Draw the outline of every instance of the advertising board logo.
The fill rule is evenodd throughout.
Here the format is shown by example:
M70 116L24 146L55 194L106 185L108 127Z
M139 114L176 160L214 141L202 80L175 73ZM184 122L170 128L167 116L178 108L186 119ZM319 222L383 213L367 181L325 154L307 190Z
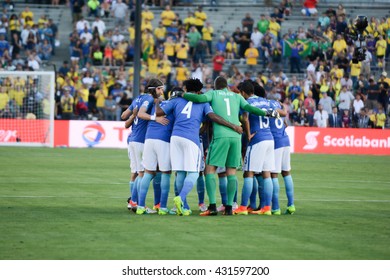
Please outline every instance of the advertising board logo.
M309 131L311 132L307 132L305 136L306 144L303 148L305 150L311 150L315 149L318 145L318 143L317 138L320 133L319 131Z
M105 131L103 127L98 123L96 122L94 123L86 126L83 131L82 136L83 139L86 143L88 147L92 147L98 144L105 139Z

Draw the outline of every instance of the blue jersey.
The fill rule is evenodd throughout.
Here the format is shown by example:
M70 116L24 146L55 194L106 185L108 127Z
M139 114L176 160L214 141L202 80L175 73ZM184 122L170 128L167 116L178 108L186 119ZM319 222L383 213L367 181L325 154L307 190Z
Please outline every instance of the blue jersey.
M270 128L270 118L263 116L258 116L253 114L249 114L250 134L256 133L249 143L249 145L253 145L259 142L267 140L274 140ZM261 97L253 96L247 99L249 104L258 108L263 109L270 109L270 101Z
M289 136L286 132L286 128L284 123L284 119L280 118L276 119L271 117L270 122L270 126L272 134L274 138L274 145L275 149L279 149L278 148L290 146ZM272 109L277 110L275 109L280 109L282 108L279 102L271 99L270 104Z
M169 143L172 132L174 122L174 118L173 114L170 114L166 116L169 121L169 125L163 125L155 121L149 121L147 128L146 136L145 139L156 139L164 141ZM168 101L164 101L160 104L161 108L164 108ZM155 113L155 106L153 106L151 113L153 116Z
M132 127L132 132L130 136L129 142L135 142L144 143L148 122L148 120L144 120L137 117L134 120ZM145 107L146 109L146 113L151 114L151 112L154 102L154 100L152 96L148 94L143 94L136 98L133 102L129 107L129 109L133 111L137 108L139 112L140 108Z
M205 115L213 112L209 103L193 103L186 100L182 98L178 97L171 100L161 109L168 115L173 114L175 120L172 133L172 136L176 136L188 139L195 143L198 147L200 143L199 138L199 131L201 123Z

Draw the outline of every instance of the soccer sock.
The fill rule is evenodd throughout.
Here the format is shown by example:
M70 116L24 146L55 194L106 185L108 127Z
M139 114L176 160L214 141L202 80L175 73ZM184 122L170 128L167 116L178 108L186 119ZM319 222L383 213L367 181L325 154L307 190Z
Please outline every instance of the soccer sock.
M233 203L237 203L237 199L238 189L238 179L236 176L236 189L233 200Z
M190 208L187 202L187 200L186 198L183 202L183 208L186 209L190 209Z
M176 183L176 187L178 192L177 196L179 195L183 187L184 181L186 176L186 172L184 171L177 171Z
M177 185L177 173L174 180L174 191L176 197L177 195L178 197L179 193Z
M242 190L241 202L241 206L245 206L245 208L248 204L248 200L252 192L253 186L253 177L246 177L248 178L244 178L244 182Z
M250 196L250 200L249 205L252 209L256 209L257 206L256 203L258 188L258 182L256 178L254 178L253 181L253 185L252 192Z
M219 180L219 187L222 203L224 205L228 204L227 203L227 178L226 176L224 177L220 177ZM207 184L207 182L205 183ZM205 186L207 187L207 185Z
M138 176L137 176L134 182L133 189L132 187L131 199L132 201L138 203L138 189L139 181L140 181Z
M134 181L129 181L129 185L130 197L132 196L132 191L134 187Z
M157 172L156 175L153 180L154 198L154 205L156 205L160 203L161 193L161 172Z
M197 186L198 200L198 204L202 204L204 203L205 189L205 185L204 176L202 175L203 176L199 176L197 180Z
M167 203L170 187L170 177L171 175L166 173L162 173L161 178L161 191L160 208L167 208Z
M280 188L278 178L272 178L273 187L272 200L272 210L276 210L280 209L279 202L279 190Z
M262 181L264 181L264 186L263 190L264 194L264 207L267 206L271 206L272 194L273 190L273 186L271 178L266 178Z
M287 176L283 177L286 191L286 195L287 195L288 202L287 206L295 205L294 204L294 185L291 174Z
M180 196L183 202L186 198L188 194L192 189L195 184L196 180L197 181L199 174L198 172L188 172L186 177L185 178L184 182L183 187L180 193Z
M205 174L207 175L205 177L207 196L208 194L210 206L212 204L216 204L216 185L215 174Z
M231 175L227 176L227 205L228 205L232 206L233 204L234 197L237 187L237 179L236 175Z
M263 208L264 206L264 201L265 203L264 196L264 180L262 176L260 175L256 177L258 182L258 194L260 202L260 208Z
M140 186L139 196L139 200L138 205L142 207L145 207L145 203L146 197L149 187L150 183L153 178L153 175L148 173L145 173L142 179L139 184Z

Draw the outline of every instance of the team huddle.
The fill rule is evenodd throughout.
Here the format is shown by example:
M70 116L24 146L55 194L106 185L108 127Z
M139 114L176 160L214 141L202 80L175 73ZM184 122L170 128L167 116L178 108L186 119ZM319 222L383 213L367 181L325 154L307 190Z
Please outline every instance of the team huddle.
M290 146L285 124L282 118L286 113L279 102L265 99L265 91L258 83L248 80L241 83L238 87L240 94L230 91L225 78L217 77L214 83L214 89L202 94L203 84L197 79L186 80L183 84L183 88L172 88L169 100L163 100L164 86L159 79L151 79L146 87L145 93L136 98L126 111L122 114L122 119L126 120L125 126L133 128L128 138L128 149L131 173L128 207L138 214L158 213L159 215L174 214L188 216L192 213L187 201L187 196L196 184L198 195L198 203L201 216L213 216L221 212L225 215L245 215L249 213L263 215L280 215L278 174L282 173L286 189L287 201L286 215L295 213L293 183L290 173ZM242 165L244 173L244 181L240 207L237 203L237 193L238 185L236 170ZM175 171L173 209L167 208L172 171ZM154 208L146 207L145 202L149 186L153 179ZM215 173L218 173L222 205L217 207L217 190ZM208 143L207 131L212 137L206 150L207 154L205 161L203 142ZM244 131L248 144L242 153L242 135ZM205 187L209 201L208 208L204 203ZM260 199L260 206L256 204L257 192Z

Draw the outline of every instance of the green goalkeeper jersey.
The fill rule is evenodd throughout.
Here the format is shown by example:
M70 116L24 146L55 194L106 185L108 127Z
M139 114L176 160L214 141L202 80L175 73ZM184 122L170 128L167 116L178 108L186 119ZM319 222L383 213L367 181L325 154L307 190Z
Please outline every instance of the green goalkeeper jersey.
M226 88L221 90L212 90L200 95L194 94L190 94L186 93L183 97L189 101L198 102L210 102L211 105L214 112L226 120L236 125L240 125L239 116L241 107L244 111L248 111L248 106L251 107L250 109L256 110L255 115L265 115L265 113L259 109L249 105L249 103L240 95L230 91ZM241 135L229 128L225 126L213 122L213 138L228 137L241 138Z

